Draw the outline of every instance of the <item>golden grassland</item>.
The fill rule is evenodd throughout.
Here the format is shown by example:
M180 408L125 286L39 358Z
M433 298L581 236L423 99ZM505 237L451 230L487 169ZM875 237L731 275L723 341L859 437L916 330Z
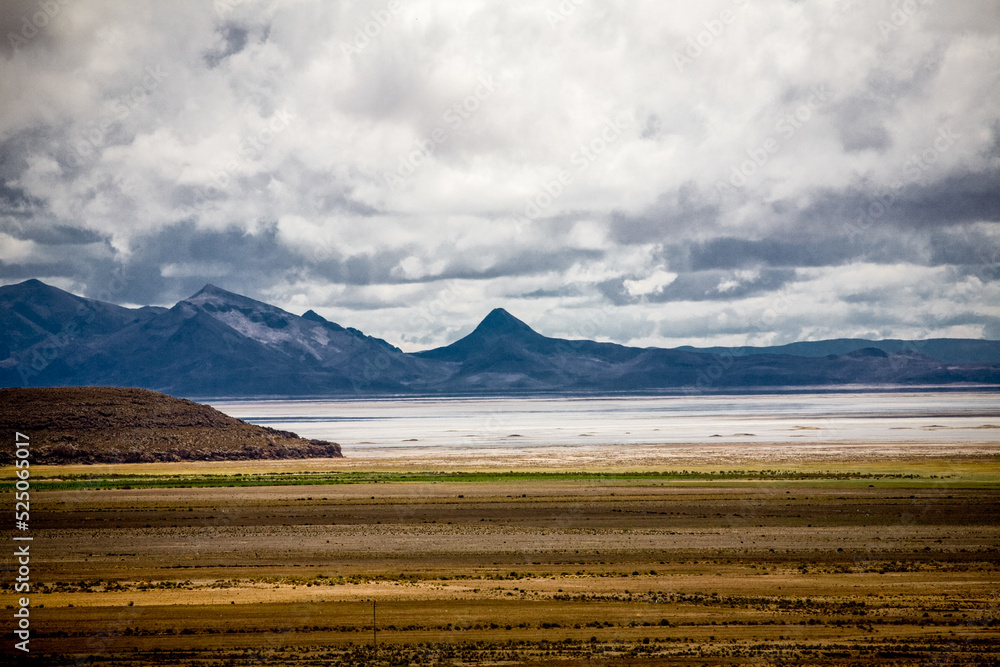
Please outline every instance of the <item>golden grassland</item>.
M112 476L135 474L163 475L190 474L215 474L219 475L260 474L278 472L301 473L338 472L356 470L387 472L438 470L458 471L525 471L563 473L576 472L607 473L643 473L684 469L695 472L719 472L738 468L749 471L766 469L791 473L855 473L877 475L914 475L924 478L937 477L978 484L1000 484L1000 456L995 447L968 448L960 455L914 457L879 454L871 458L827 457L821 460L806 460L789 463L767 461L762 457L741 463L700 463L687 459L676 462L663 458L643 464L617 464L614 458L606 458L600 462L587 465L530 465L515 457L488 465L418 459L405 455L390 459L322 458L287 460L262 460L156 462L144 463L32 465L33 476L46 477L98 474ZM4 466L0 471L0 480L14 478L14 468Z
M683 465L703 478L638 475L671 469L664 463L647 467L593 466L587 470L509 464L510 475L491 480L391 481L313 485L34 491L32 495L32 660L39 664L190 665L406 665L999 664L1000 650L1000 468L994 455L956 458L881 458L824 460L754 466L731 466ZM241 475L369 470L380 473L418 469L391 461L361 463L336 460L201 462L32 467L33 480L89 475ZM602 472L590 477L518 476L518 472ZM426 470L479 470L475 465L441 466ZM756 473L764 467L785 475L771 480ZM16 597L7 585L3 605L13 607Z

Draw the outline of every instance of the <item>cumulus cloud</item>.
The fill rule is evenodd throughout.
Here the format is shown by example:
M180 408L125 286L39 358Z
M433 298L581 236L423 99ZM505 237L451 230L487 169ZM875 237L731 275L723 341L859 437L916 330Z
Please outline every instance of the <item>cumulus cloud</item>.
M0 282L36 277L86 295L126 303L172 304L209 282L296 310L310 309L412 349L447 343L498 305L548 333L647 344L775 342L850 335L997 335L1000 181L1000 11L992 0L934 3L852 2L541 2L233 0L122 3L9 0L0 10Z
M677 280L678 274L662 270L657 270L652 274L642 279L628 280L623 280L623 286L626 292L631 296L645 296L653 294L661 294L666 286Z

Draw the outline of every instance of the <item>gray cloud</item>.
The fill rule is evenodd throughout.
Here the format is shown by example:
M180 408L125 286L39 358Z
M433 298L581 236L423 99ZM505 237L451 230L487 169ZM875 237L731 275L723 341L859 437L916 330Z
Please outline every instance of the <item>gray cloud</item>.
M720 208L712 196L699 192L694 184L686 183L675 191L661 194L654 205L639 215L618 211L612 213L610 227L612 236L616 242L630 244L663 241L679 235L687 236L697 232L711 230L716 224L720 215Z
M871 150L883 153L892 145L892 138L884 123L890 101L880 97L870 96L865 98L856 98L844 101L839 107L837 115L837 127L838 135L844 150L849 152Z
M745 3L733 24L687 63L676 56L731 1L581 4L565 21L551 25L545 4L413 0L386 14L386 3L233 3L229 9L194 0L165 3L46 3L59 11L42 17L37 0L11 0L0 5L0 34L22 35L0 49L0 282L37 277L75 291L124 303L172 303L210 282L297 310L325 307L345 323L409 345L442 344L500 302L528 321L636 343L742 343L860 334L996 336L999 309L1000 75L996 68L1000 14L989 0L923 5L923 15L884 36L877 26L892 12L889 3ZM761 316L781 302L778 317Z
M84 245L99 243L104 244L108 243L108 238L90 230L63 224L56 224L51 226L42 224L36 224L20 230L16 233L19 238L32 241L47 246Z
M931 250L931 262L940 265L953 265L989 269L994 272L1000 269L1000 228L988 225L965 225L952 228L936 230L930 234Z
M221 62L227 58L241 52L247 44L248 38L248 29L232 24L228 24L221 28L220 33L223 41L219 48L204 55L205 61L209 67L214 68Z
M627 283L629 278L619 278L602 282L597 286L607 298L620 305L646 301L653 303L666 303L680 301L728 301L777 290L795 279L795 271L788 269L762 269L753 271L700 270L681 274L674 281L660 289L647 294L638 295L630 293Z
M266 226L257 233L248 233L245 229L232 227L219 231L201 230L190 220L164 228L142 238L136 253L126 259L120 259L116 269L122 278L121 299L133 303L147 303L167 305L192 295L209 282L232 291L254 295L273 282L301 268L301 259L280 244L273 225ZM110 283L115 276L109 275L107 279Z
M762 265L781 267L810 266L824 266L842 263L854 254L845 239L833 244L817 242L816 238L799 240L798 242L772 238L761 240L751 240L729 237L719 237L709 241L692 244L690 248L692 269L697 270L751 267Z

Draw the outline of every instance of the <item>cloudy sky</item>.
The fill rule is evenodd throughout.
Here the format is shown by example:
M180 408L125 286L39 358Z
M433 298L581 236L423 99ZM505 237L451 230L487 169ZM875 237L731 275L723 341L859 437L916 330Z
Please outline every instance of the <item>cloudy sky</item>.
M467 332L493 307L504 307L545 334L644 345L771 344L836 337L915 338L946 336L1000 339L1000 5L994 0L702 0L329 0L3 0L0 14L0 284L37 278L78 294L123 304L171 305L210 283L301 313L309 309L413 351L447 343Z

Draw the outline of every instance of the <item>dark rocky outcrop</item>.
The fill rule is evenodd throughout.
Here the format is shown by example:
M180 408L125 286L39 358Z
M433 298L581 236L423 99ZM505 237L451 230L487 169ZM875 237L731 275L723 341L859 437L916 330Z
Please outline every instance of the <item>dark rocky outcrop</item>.
M30 437L31 463L127 463L169 461L293 459L342 456L340 445L324 441L303 439L293 433L249 424L205 405L144 389L112 387L62 387L58 388L20 388L0 389L0 430L6 443L0 452L0 463L10 464L14 453L14 433L19 432Z

